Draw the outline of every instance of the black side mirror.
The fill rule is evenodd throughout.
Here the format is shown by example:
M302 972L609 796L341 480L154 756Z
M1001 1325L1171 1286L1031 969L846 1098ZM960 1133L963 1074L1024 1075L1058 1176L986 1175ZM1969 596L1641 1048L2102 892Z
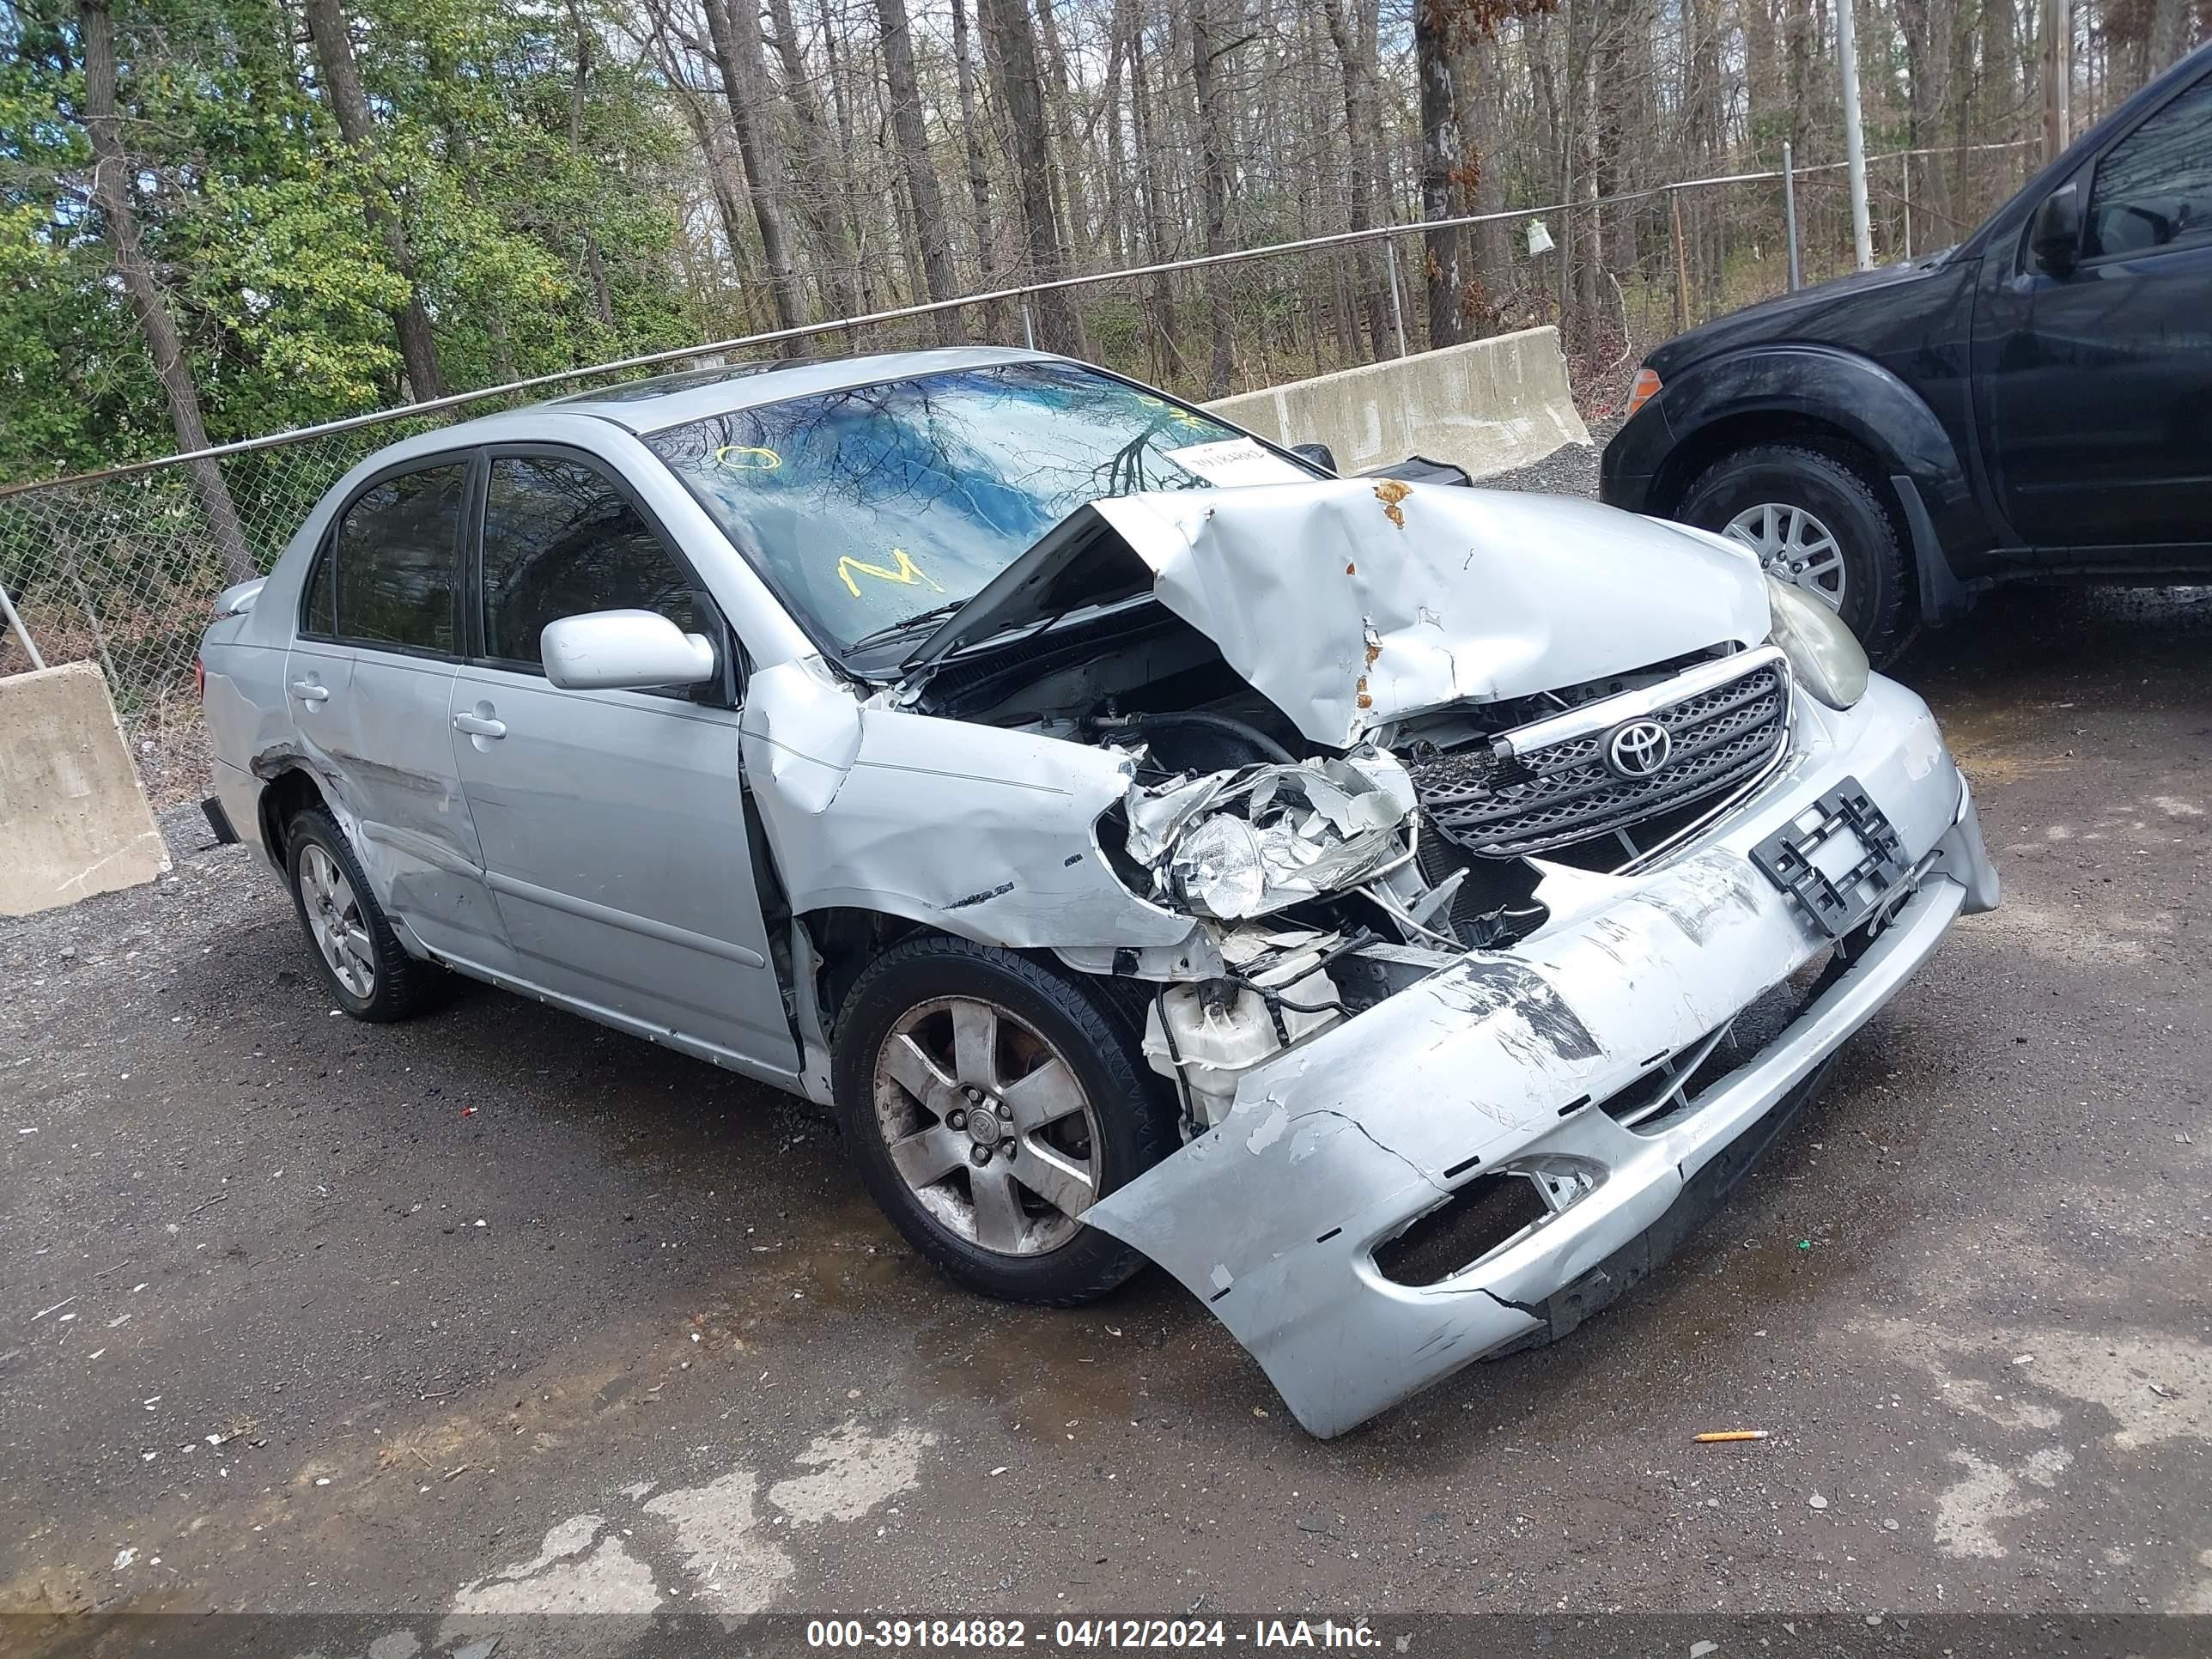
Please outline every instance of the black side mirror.
M1318 442L1304 442L1288 446L1291 453L1334 475L1337 473L1338 468L1333 452L1328 445Z
M2082 229L2080 185L2078 181L2068 183L2051 191L2037 209L2031 223L2029 246L2035 264L2046 274L2061 278L2071 273L2079 261Z

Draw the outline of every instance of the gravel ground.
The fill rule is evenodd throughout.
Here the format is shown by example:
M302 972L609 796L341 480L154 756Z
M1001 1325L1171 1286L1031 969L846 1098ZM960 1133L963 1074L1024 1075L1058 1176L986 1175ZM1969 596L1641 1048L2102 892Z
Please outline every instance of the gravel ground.
M1616 418L1589 422L1589 428L1593 441L1590 446L1565 446L1532 465L1498 474L1482 481L1485 487L1510 489L1531 492L1596 497L1599 486L1599 459L1602 448L1621 422Z
M1335 1443L1304 1437L1233 1341L1161 1274L1073 1314L994 1306L948 1287L875 1214L817 1117L742 1080L515 998L468 987L423 1020L374 1029L334 1017L275 882L186 813L167 818L179 867L161 882L0 929L0 1486L14 1495L0 1552L0 1645L70 1644L81 1610L361 1613L404 1654L520 1607L732 1615L759 1607L949 1613L1647 1611L1719 1618L1754 1609L1890 1621L1941 1612L2212 1612L2212 1316L2206 1303L2212 954L2203 917L2212 800L2212 605L2203 595L2018 592L1920 645L1899 672L1932 699L1968 772L2008 888L1847 1051L1827 1095L1664 1273L1559 1346L1474 1369ZM1515 480L1568 489L1592 476L1594 454L1566 453ZM1698 1430L1765 1428L1753 1446L1692 1446Z

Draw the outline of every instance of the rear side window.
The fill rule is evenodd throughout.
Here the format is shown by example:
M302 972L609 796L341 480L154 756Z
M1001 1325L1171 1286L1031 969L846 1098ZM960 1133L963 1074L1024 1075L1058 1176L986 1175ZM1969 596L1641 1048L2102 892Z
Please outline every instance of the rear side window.
M482 579L486 654L493 659L535 665L540 662L539 635L545 624L562 617L605 610L634 608L657 611L687 632L701 631L692 580L636 509L602 474L582 463L550 458L509 457L492 461L485 509Z
M307 634L322 638L334 637L336 632L335 611L336 559L327 552L316 562L310 591L305 628Z
M2212 244L2212 76L2182 92L2120 142L2098 164L2091 192L2085 251L2089 257L2138 255L2170 246Z
M451 654L454 647L457 554L467 473L466 464L451 464L381 480L355 500L340 521L325 568L335 564L335 613L331 631L351 642ZM319 572L310 596L310 627L324 626L317 614L325 576Z

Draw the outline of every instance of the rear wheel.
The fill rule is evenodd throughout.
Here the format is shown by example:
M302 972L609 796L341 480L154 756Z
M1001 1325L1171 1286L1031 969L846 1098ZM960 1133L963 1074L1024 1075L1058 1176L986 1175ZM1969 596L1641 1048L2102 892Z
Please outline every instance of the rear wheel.
M408 956L374 898L368 878L343 832L326 810L314 806L291 819L286 838L290 880L297 911L328 989L346 1012L366 1022L386 1023L407 1018L424 1009L434 997L438 969Z
M1140 1254L1082 1221L1091 1204L1149 1168L1174 1145L1173 1116L1126 1020L1088 988L1017 954L953 939L917 937L892 948L861 974L839 1014L833 1066L841 1127L870 1193L913 1245L963 1285L1001 1299L1061 1306L1087 1302L1115 1288L1143 1266Z
M1826 451L1805 446L1774 444L1741 449L1707 469L1692 482L1674 515L1684 521L1727 535L1755 552L1770 575L1799 587L1839 614L1878 662L1893 654L1903 641L1909 566L1898 528L1873 484L1850 465Z

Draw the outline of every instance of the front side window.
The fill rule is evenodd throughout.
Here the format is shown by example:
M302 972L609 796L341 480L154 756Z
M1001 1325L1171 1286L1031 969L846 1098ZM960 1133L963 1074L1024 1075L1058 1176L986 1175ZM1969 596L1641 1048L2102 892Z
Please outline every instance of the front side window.
M2136 255L2173 246L2212 244L2212 77L2206 77L2174 98L2113 147L2097 165L2090 198L2085 251L2087 257Z
M647 609L665 616L686 632L702 632L691 581L633 505L599 471L580 463L553 458L497 458L491 462L485 512L482 576L485 653L491 658L533 665L540 663L539 635L546 624L562 617L612 609Z
M945 611L975 593L1078 507L1096 499L1143 491L1310 479L1313 475L1206 415L1088 369L1064 363L1028 362L962 369L793 399L671 428L645 440L822 639L841 649Z
M389 477L369 488L348 507L337 527L326 565L335 562L335 617L322 617L320 577L311 598L311 627L330 626L337 637L354 642L450 654L454 647L455 573L467 466L459 462Z

